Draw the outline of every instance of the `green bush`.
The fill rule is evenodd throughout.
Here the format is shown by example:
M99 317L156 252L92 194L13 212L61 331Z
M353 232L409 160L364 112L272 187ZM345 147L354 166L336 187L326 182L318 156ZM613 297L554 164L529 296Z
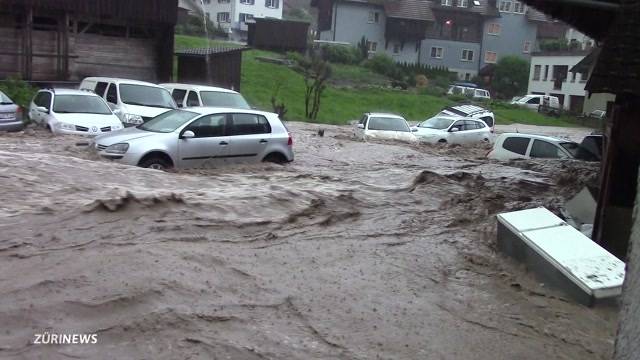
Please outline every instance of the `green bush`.
M446 88L430 85L426 87L422 89L421 89L420 93L426 95L434 96L439 97L445 96L446 94L447 89Z
M38 88L32 86L28 83L24 81L17 77L9 77L8 79L0 83L0 90L12 99L15 103L24 108L27 108L38 90Z
M332 63L349 64L358 64L362 60L360 57L360 52L356 48L351 46L330 45L326 45L322 47L322 53L323 59Z
M399 70L397 65L392 58L387 55L382 54L378 54L373 57L365 62L365 66L375 72L383 75L391 77L397 75Z

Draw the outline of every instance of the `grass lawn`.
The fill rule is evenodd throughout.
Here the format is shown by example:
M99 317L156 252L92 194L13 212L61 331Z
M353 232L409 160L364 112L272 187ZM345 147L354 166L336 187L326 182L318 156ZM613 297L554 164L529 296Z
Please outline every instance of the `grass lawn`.
M435 114L445 106L453 104L449 98L418 94L412 91L406 91L376 88L353 88L337 85L379 85L388 84L388 79L361 66L334 64L333 69L333 79L323 94L320 111L316 123L344 124L351 120L359 119L364 112L386 112L395 113L403 116L412 122L423 120ZM304 120L304 96L305 88L302 75L290 68L282 65L258 61L255 57L283 57L279 53L257 50L250 50L243 53L241 91L250 104L264 110L271 111L271 97L277 94L278 102L284 102L288 111L285 117L290 120ZM568 117L552 118L525 109L495 108L495 112L498 124L520 123L525 124L557 126L574 126ZM176 35L176 48L205 47L207 43L206 39L190 36ZM234 44L210 40L211 46L229 46Z
M181 49L200 48L209 46L214 47L225 46L229 47L233 46L236 47L239 45L232 43L228 42L219 40L215 40L209 39L209 45L207 45L207 39L201 37L184 35L175 35L174 39L175 43L174 45L175 49Z

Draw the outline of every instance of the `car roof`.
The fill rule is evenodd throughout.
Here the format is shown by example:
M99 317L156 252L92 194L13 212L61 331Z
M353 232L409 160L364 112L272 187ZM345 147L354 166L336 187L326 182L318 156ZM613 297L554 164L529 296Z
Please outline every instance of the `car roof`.
M445 107L442 111L447 111L456 115L467 117L475 115L482 113L490 112L490 110L483 108L479 106L466 104L457 105Z
M371 117L388 117L401 119L405 120L404 117L397 115L389 113L366 113Z
M85 81L94 81L109 82L113 82L117 84L121 84L142 85L154 87L163 88L162 86L152 83L143 81L128 79L121 78L99 77L88 77L82 80Z
M516 137L529 138L543 140L550 142L557 143L573 142L572 140L566 139L549 136L533 134L519 133L504 133L499 136L500 137Z
M201 115L209 114L222 113L235 113L239 112L244 113L260 115L277 115L275 113L257 110L248 109L244 109L224 107L190 107L186 108L180 109L180 111L188 111L197 113Z
M178 88L199 91L208 91L219 92L239 94L236 91L224 88L211 86L191 84L177 83L163 83L158 85L165 87Z
M43 89L39 91L46 91L51 92L55 95L71 95L90 96L94 96L99 97L95 93L91 91L74 89L62 88L55 88L51 89Z

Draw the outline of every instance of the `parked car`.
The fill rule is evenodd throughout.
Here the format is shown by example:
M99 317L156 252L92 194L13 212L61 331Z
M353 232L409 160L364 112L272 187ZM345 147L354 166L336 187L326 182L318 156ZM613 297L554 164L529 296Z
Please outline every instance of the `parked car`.
M223 88L207 86L173 83L159 84L170 91L174 100L179 108L186 107L195 107L199 106L212 107L219 107L245 109L252 109L242 95L235 91Z
M501 160L516 159L542 158L557 159L570 159L575 157L579 149L579 145L572 141L553 137L519 133L504 133L497 137L493 148L487 155L488 158Z
M575 155L576 160L577 159L589 161L601 161L603 156L604 142L604 136L601 134L592 134L585 137L581 142L578 150Z
M371 139L385 139L407 141L418 141L412 133L407 121L403 117L391 114L381 113L365 113L356 126L355 132L357 137L364 140Z
M595 110L586 115L586 117L595 119L602 120L606 118L606 111L600 110Z
M464 144L480 142L484 141L489 142L493 136L489 127L482 120L469 118L445 116L435 116L411 128L414 135L421 141L432 143L441 143Z
M461 95L473 98L479 100L490 100L491 98L490 92L486 90L468 86L458 85L451 85L448 90L447 94L452 95Z
M169 110L178 108L176 104L168 90L158 85L146 82L125 79L98 77L90 77L84 79L80 85L80 89L92 91L106 100L110 107L126 127L138 125L143 123Z
M24 126L22 119L22 111L21 107L14 103L7 95L0 91L0 131L18 131L23 130Z
M491 132L495 132L495 116L493 112L489 110L479 106L466 104L461 104L458 105L446 107L436 116L448 116L470 118L484 121L487 126L489 127Z
M558 97L546 95L531 94L521 97L517 97L511 100L511 104L516 105L527 108L534 111L539 111L541 106L545 107L555 113L559 113L561 109L560 103Z
M94 136L104 133L118 130L123 128L121 121L112 111L104 100L93 92L68 89L45 89L37 92L30 104L29 111L29 117L32 121L45 127L55 134L74 134Z
M266 161L280 163L293 161L292 138L288 131L276 114L258 111L223 108L197 107L193 108L168 111L139 126L125 129L116 133L100 136L95 139L95 147L99 154L106 158L126 164L156 169L201 167L206 166L216 166L228 163Z

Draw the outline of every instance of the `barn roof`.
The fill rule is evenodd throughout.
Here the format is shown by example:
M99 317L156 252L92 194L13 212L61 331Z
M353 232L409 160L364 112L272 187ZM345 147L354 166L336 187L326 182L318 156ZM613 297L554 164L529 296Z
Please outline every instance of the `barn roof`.
M202 48L195 48L175 50L175 54L178 56L182 56L203 57L209 55L214 55L230 53L247 50L250 48L244 47L239 46L237 47L224 47Z
M428 2L423 0L399 0L397 1L392 1L386 2L384 6L385 12L388 17L424 21L434 21L435 19Z
M28 7L32 6L36 9L44 12L49 11L63 11L81 15L85 15L94 18L112 18L143 23L159 23L176 24L177 18L178 0L0 0L0 7L4 8L11 7Z

